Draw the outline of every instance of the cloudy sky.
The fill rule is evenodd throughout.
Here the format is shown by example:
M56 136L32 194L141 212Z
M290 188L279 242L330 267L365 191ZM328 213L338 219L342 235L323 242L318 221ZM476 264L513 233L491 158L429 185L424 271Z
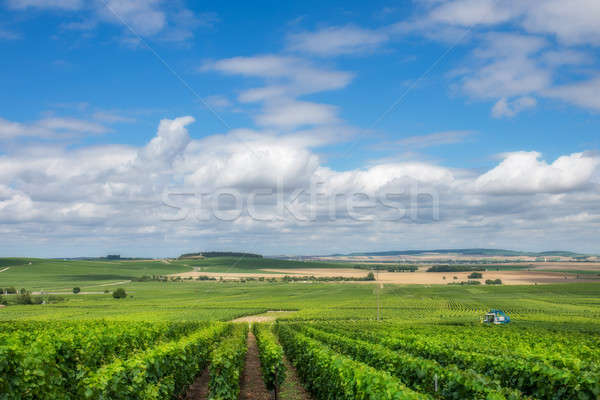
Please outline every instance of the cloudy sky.
M182 252L205 250L245 250L271 254L317 254L377 250L482 247L540 250L560 249L600 253L600 69L600 2L591 0L457 0L253 2L196 2L180 0L0 0L0 255L61 257L118 253L129 256L175 256Z

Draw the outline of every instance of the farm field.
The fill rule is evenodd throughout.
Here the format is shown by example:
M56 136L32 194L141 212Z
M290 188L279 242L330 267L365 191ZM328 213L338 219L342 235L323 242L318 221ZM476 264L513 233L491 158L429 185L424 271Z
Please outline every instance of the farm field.
M128 281L125 276L136 278L147 272L148 265L137 270L125 267L135 261L120 261L107 268L120 284L106 287L108 293L64 294L61 301L35 305L8 305L0 310L0 399L95 398L116 399L216 398L225 399L249 398L247 392L273 393L277 389L281 399L512 399L529 398L552 399L597 399L600 394L600 283L590 282L539 285L465 286L350 283L233 281ZM81 282L65 280L65 264L49 262L18 271L18 282L0 279L0 286L19 283L26 288L84 283L98 284L92 276ZM479 319L491 308L503 309L513 321L506 326L486 326ZM147 263L158 271L182 268L178 262L152 262ZM117 287L126 290L127 298L113 299L111 291ZM124 265L122 275L116 270L113 265ZM43 264L47 269L43 275L37 274ZM250 364L258 374L250 375ZM85 264L76 265L80 273Z

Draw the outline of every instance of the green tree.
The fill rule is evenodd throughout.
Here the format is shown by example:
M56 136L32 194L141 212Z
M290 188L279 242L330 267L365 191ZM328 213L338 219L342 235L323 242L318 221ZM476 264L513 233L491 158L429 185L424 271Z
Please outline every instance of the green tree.
M74 287L72 290L74 294L77 294L81 291L80 287Z
M112 296L116 299L126 298L127 296L126 292L123 288L119 288L114 291L113 292Z

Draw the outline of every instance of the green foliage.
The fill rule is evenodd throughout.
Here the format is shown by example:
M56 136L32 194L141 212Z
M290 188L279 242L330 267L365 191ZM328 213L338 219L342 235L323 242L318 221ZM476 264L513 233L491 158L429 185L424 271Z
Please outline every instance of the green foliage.
M481 281L473 280L467 280L469 281L451 282L447 284L449 285L481 285Z
M500 399L509 398L516 399L521 398L520 393L502 388L496 383L472 371L463 371L453 366L444 367L435 361L418 357L399 351L393 351L383 346L363 341L350 339L342 334L329 333L312 328L308 325L300 326L296 325L292 327L298 329L315 339L326 344L332 349L365 363L377 369L386 371L398 377L401 381L415 390L428 392L433 395L439 395L446 399L453 399L458 400L480 398Z
M403 385L395 378L385 372L379 371L364 364L338 354L316 341L294 331L290 326L283 324L277 324L278 335L287 355L296 367L307 388L316 398L323 399L350 400L429 399L428 395L416 393Z
M446 344L453 339L448 334L435 338L428 335L413 337L406 337L402 335L385 335L377 329L369 333L363 335L359 329L353 331L364 339L379 343L394 351L402 351L418 357L436 360L439 364L446 367L455 366L462 369L475 371L484 375L493 380L502 382L504 386L518 389L527 395L537 398L557 398L596 399L600 393L600 372L596 363L589 364L590 368L580 368L574 367L580 363L572 359L571 364L572 368L555 366L550 362L555 355L554 351L541 348L536 351L538 357L532 357L521 355L513 355L507 352L495 353L491 344L483 340L482 336L474 336L474 341L483 342L483 346L493 350L487 351L483 348L479 352L464 348L454 348ZM549 335L545 337L540 333L537 340L548 348L552 347L556 335Z
M146 349L163 340L178 338L206 325L206 323L120 323L100 321L79 323L55 322L27 322L16 323L12 330L0 338L0 394L5 394L5 398L34 399L68 399L81 398L77 395L82 379L105 363L111 362L115 356L124 357L136 351Z
M375 277L373 272L369 272L366 276L362 277L356 277L334 276L308 276L290 275L286 275L280 279L283 282L305 282L309 281L314 282L346 282L375 281ZM256 280L253 278L247 278L244 280ZM271 279L276 280L275 277Z
M283 350L272 333L269 326L255 323L253 326L253 332L256 337L264 382L269 390L278 389L285 379L285 366L283 362Z
M182 393L188 385L192 383L194 376L208 365L212 349L222 335L229 333L232 329L232 325L216 324L178 340L158 345L126 359L118 359L111 363L105 365L85 378L82 385L82 396L89 399L138 399L149 400L174 398Z
M112 296L113 298L117 299L126 298L127 296L126 291L122 288L117 288L117 289L113 291Z
M231 337L224 339L213 352L211 357L210 368L209 400L238 400L240 389L239 382L244 366L245 357L247 350L247 346L248 324L235 324Z
M207 258L228 257L232 257L255 258L263 258L263 256L258 254L239 252L222 252L212 251L210 252L188 253L180 256L179 258L193 257L200 256Z
M80 287L74 287L72 291L73 291L74 294L77 294L81 292L81 291Z
M483 278L483 277L482 273L478 272L473 272L467 276L469 277L467 278L472 279L479 279Z
M16 304L22 305L41 304L41 299L37 298L38 299L32 298L32 297L30 292L25 289L21 289L17 295L16 296L15 300Z
M501 279L497 279L493 280L487 279L485 282L486 285L501 285L502 283Z
M486 267L485 266L471 265L433 265L426 270L426 272L459 272L480 271L485 271Z

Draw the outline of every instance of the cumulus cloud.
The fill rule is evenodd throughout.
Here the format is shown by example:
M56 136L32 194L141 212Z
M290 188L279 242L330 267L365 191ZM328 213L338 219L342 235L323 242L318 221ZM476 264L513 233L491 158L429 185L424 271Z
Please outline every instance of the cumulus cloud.
M600 158L582 153L576 153L566 156L561 156L550 165L541 159L541 154L537 152L518 152L506 154L504 159L498 166L477 178L475 184L478 189L485 192L506 194L525 193L556 193L567 192L579 189L588 184L600 163Z
M159 167L171 167L176 157L181 155L190 142L190 138L186 126L194 122L194 117L188 116L172 120L164 119L160 121L157 134L138 154L138 161L140 165L145 168L151 165L156 165Z
M287 39L288 47L290 50L323 56L333 56L347 54L359 54L371 51L375 49L388 40L388 34L382 31L370 30L354 26L343 26L339 27L330 27L321 29L314 32L305 32L290 34Z
M580 153L564 155L549 164L536 152L508 153L496 166L481 174L424 162L377 163L368 168L334 170L325 166L312 148L321 144L317 137L299 134L281 134L271 131L238 130L193 140L188 131L193 117L161 120L154 137L144 146L95 146L71 150L60 147L27 146L0 157L0 223L2 234L42 246L50 235L55 246L107 245L127 243L128 248L143 249L142 243L153 244L145 250L155 255L164 246L174 250L195 243L218 246L223 240L238 247L249 246L273 253L300 240L304 250L362 248L367 238L375 240L374 247L434 247L444 243L438 232L443 231L458 246L484 237L499 239L508 247L518 245L525 236L533 244L541 221L569 221L581 231L593 229L600 213L600 189L596 181L600 159L596 154ZM221 202L221 211L240 215L230 221L203 217L212 205L213 194L223 191L242 194L241 204ZM261 216L274 217L260 221L242 210L250 199ZM554 229L555 235L540 235L540 244L550 243L554 238L562 240L560 229ZM286 213L281 212L274 194L282 187ZM296 218L292 214L315 216L310 219ZM503 237L504 232L510 232L509 240ZM356 209L347 207L352 202Z

